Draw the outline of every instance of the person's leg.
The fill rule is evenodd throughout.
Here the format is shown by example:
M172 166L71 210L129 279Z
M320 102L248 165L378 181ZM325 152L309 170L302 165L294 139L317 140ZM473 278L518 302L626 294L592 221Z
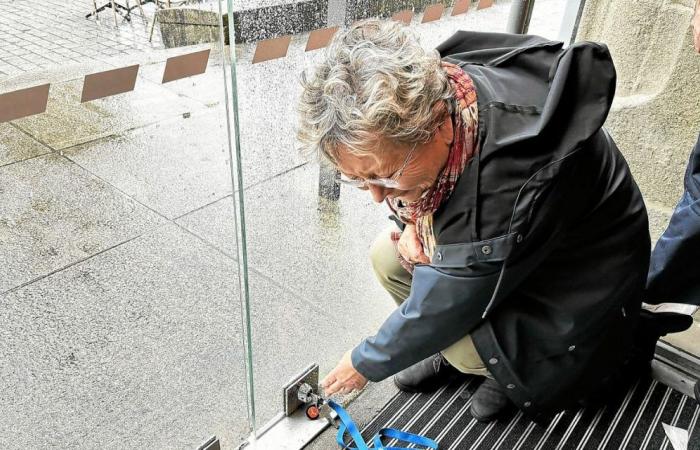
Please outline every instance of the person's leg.
M445 359L454 367L463 373L470 374L479 375L491 378L492 377L476 350L470 335L468 335L441 352Z
M421 361L402 371L393 378L398 389L409 392L430 392L466 374L484 376L488 378L481 384L472 397L470 412L478 421L487 422L496 418L509 405L509 400L498 383L492 378L476 350L471 337L467 335L438 354ZM401 305L410 294L412 275L403 268L399 262L396 246L391 239L391 232L395 230L393 226L380 234L371 247L370 256L375 273L380 283L391 296L397 305Z
M698 255L700 251L700 136L690 156L684 179L684 193L674 211L667 228L657 242L652 253L645 302L655 304L665 302L686 303L700 305L700 284L696 275L700 266Z
M381 285L385 288L397 305L401 305L410 293L412 279L412 275L401 266L398 258L396 246L391 239L391 232L397 229L393 226L383 231L375 240L370 249L370 258L376 275ZM476 351L471 337L468 335L441 352L447 362L458 370L463 373L488 376L488 370Z

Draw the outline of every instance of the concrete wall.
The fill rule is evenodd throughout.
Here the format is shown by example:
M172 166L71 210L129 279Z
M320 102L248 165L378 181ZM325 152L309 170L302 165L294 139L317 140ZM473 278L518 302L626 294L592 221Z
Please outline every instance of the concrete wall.
M643 192L649 209L653 243L664 229L671 213L682 191L682 179L690 151L700 131L700 56L694 52L690 21L695 0L587 0L576 40L590 40L602 42L609 46L617 68L618 77L616 100L606 125L626 157Z

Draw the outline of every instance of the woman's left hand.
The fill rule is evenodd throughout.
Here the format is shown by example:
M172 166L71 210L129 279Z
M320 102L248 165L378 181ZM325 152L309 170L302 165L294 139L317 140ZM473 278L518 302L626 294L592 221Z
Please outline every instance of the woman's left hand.
M367 384L368 380L353 367L351 359L351 351L348 350L337 365L320 383L323 388L326 396L330 396L337 393L342 394L346 394L355 390L361 389Z

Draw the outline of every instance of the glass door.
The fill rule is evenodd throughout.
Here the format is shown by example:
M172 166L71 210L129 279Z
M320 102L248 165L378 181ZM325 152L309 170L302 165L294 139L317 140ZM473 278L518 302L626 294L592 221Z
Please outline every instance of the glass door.
M226 107L231 104L223 23L218 2L164 0L62 1L19 0L0 4L0 266L0 354L2 358L0 407L5 413L0 425L0 448L196 448L214 434L225 448L233 448L249 434L245 369L234 219L220 209L232 203L230 124Z
M232 253L234 239L220 237L211 229L212 217L226 216L229 223L238 213L240 250L247 307L250 313L251 395L257 433L282 412L282 387L312 363L319 363L321 378L333 368L343 355L367 336L373 335L396 305L375 278L370 260L370 249L375 238L390 225L387 206L375 204L366 191L335 184L335 170L299 154L296 138L298 106L302 74L311 73L323 57L327 43L338 30L368 17L402 21L417 34L426 50L433 48L459 30L505 32L510 3L487 1L430 2L380 2L328 1L288 3L282 1L251 5L228 1L228 14L234 17L234 29L228 31L236 43L232 74L238 142L235 204L225 198L201 209L191 216L206 228L204 238L211 242L228 242ZM565 2L546 1L536 10L530 32L557 39Z

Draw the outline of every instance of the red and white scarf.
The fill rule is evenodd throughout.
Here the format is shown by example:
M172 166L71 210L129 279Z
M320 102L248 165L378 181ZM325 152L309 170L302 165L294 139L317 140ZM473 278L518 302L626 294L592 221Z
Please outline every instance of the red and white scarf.
M442 66L454 91L454 97L456 105L454 139L450 148L447 162L432 187L423 194L420 199L408 204L402 204L396 199L387 199L387 204L400 220L407 224L415 224L417 234L426 255L431 259L436 246L433 228L433 214L450 196L459 178L469 161L477 150L478 111L476 90L470 77L459 66L443 61ZM402 266L412 273L413 265L398 255ZM400 237L400 232L392 233L392 239L396 244Z

